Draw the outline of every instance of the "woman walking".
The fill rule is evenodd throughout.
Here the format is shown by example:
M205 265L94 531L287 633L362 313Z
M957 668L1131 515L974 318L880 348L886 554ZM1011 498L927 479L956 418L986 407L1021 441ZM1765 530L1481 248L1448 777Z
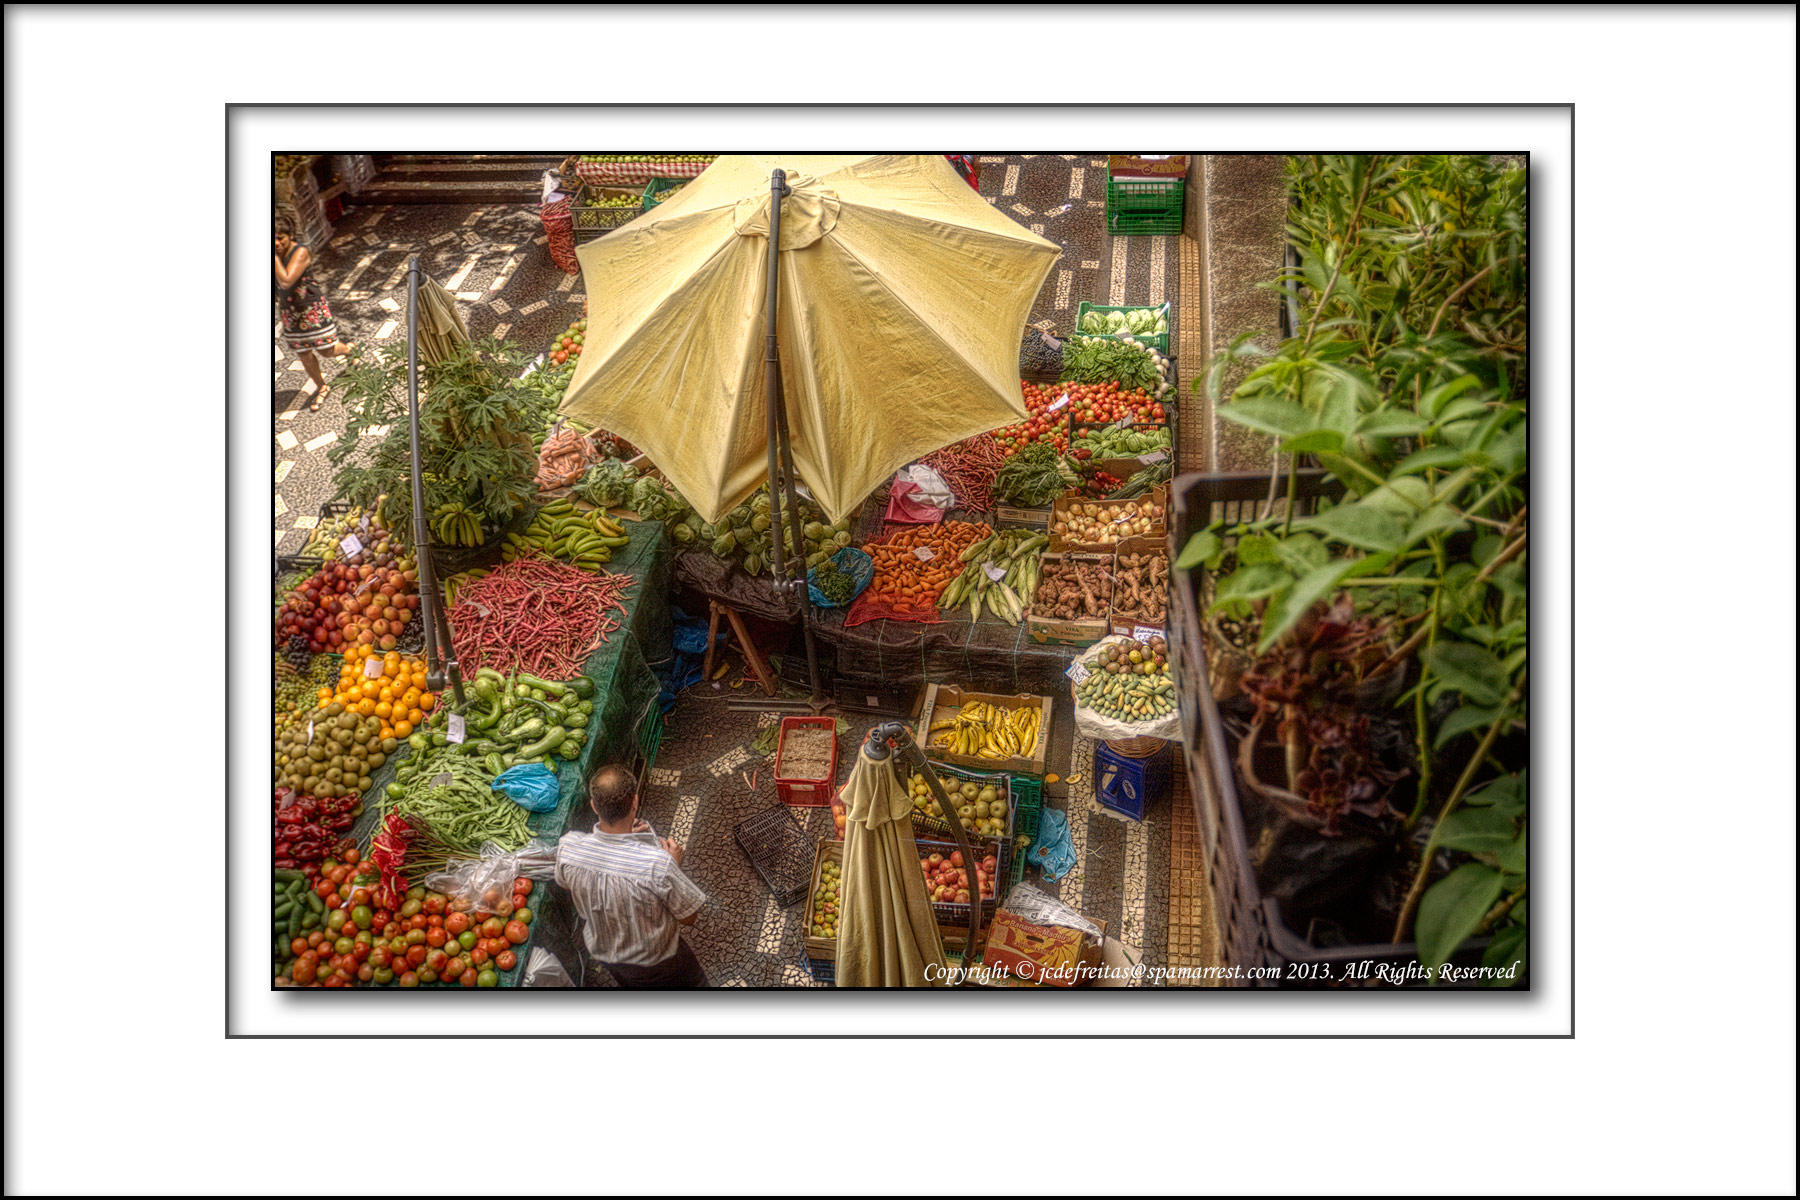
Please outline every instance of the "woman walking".
M307 247L295 243L292 224L284 217L276 220L274 237L276 290L283 339L300 360L315 389L308 411L317 411L326 389L317 355L322 353L334 357L349 353L352 346L339 340L337 328L323 290L311 276L312 260Z

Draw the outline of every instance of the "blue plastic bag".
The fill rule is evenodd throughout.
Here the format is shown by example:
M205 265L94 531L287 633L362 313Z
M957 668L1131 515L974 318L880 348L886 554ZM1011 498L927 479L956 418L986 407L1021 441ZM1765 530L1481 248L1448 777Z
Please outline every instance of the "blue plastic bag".
M1077 864L1067 817L1061 810L1046 807L1041 813L1039 839L1027 852L1029 862L1038 866L1047 880L1059 880Z
M831 560L841 573L850 576L853 585L850 597L844 606L854 602L872 581L874 570L872 558L862 550L852 547L845 547L832 556ZM808 571L808 584L810 597L814 605L824 608L840 607L826 598L816 585L816 567Z
M556 809L560 788L554 770L544 764L519 764L497 775L492 787L506 795L526 810L536 813L547 812Z

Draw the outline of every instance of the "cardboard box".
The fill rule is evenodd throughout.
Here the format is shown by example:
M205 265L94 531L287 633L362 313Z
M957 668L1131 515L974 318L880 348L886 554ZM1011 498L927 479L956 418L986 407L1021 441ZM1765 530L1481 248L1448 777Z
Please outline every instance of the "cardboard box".
M1150 179L1185 179L1189 164L1189 155L1151 155L1111 154L1109 158L1109 172L1113 178Z
M1066 552L1061 553L1047 552L1043 556L1040 580L1050 575L1053 567L1065 560L1098 565L1105 575L1104 594L1095 596L1104 608L1101 616L1064 619L1038 616L1035 611L1029 611L1026 620L1027 635L1040 644L1054 643L1082 647L1092 645L1110 633L1111 575L1113 556L1109 553ZM1027 597L1028 603L1035 603L1035 597Z
M1050 698L1026 694L1004 695L966 691L953 685L931 684L927 689L919 721L914 731L916 740L930 759L972 768L979 771L1027 773L1040 776L1045 773L1052 716L1053 702ZM948 719L950 713L969 700L983 701L1007 709L1033 707L1041 711L1037 744L1025 755L993 759L972 755L960 755L930 743L929 732L931 725L938 720Z
M1167 637L1168 607L1161 621L1149 621L1121 615L1110 607L1110 633L1142 639L1149 636ZM1132 554L1152 554L1168 557L1168 545L1166 537L1142 536L1123 540L1118 544L1115 557L1115 572L1117 557ZM1114 602L1118 600L1117 591L1118 585L1115 580Z
M1033 507L1019 507L1002 504L996 504L994 511L994 525L997 529L1014 528L1029 528L1041 531L1047 530L1050 522L1051 506Z
M1049 551L1079 551L1112 554L1118 543L1094 542L1081 542L1053 531L1055 524L1067 519L1070 506L1077 503L1097 505L1102 511L1104 520L1120 520L1127 507L1139 505L1146 499L1159 504L1163 515L1144 536L1166 539L1169 498L1169 485L1165 482L1139 498L1116 500L1089 500L1066 497L1055 502L1052 509Z

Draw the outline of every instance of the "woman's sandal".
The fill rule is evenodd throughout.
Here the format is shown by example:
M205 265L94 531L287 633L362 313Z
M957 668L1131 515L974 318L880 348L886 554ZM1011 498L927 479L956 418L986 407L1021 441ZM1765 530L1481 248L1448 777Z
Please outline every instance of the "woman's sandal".
M314 397L307 407L307 411L311 412L315 412L319 411L320 404L325 395L326 387L321 387L314 393Z

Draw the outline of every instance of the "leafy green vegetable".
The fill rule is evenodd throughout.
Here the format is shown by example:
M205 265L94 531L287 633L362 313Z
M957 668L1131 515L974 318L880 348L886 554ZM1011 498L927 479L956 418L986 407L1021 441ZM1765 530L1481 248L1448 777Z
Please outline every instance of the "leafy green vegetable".
M1168 360L1149 347L1111 337L1074 335L1064 344L1062 380L1066 382L1098 383L1117 382L1128 390L1139 387L1159 397L1173 388L1163 375Z
M1080 486L1080 476L1046 443L1033 443L1009 458L996 475L993 494L999 500L1031 507L1047 505L1068 488Z

